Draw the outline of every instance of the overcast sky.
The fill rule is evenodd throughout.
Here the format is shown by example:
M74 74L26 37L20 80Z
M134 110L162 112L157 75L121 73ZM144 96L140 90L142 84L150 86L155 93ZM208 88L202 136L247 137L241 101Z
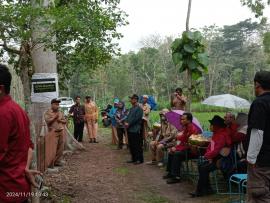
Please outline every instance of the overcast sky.
M123 10L129 15L128 20L130 24L128 26L118 29L124 36L119 42L123 53L133 50L138 50L140 47L139 41L143 38L145 38L153 34L159 34L162 36L178 36L181 32L185 30L185 24L188 0L121 0L120 7ZM215 24L219 26L236 24L238 22L250 18L254 18L254 14L251 13L247 7L242 7L239 0L192 0L192 7L190 23L190 28L200 28L209 25ZM268 19L270 16L269 8L266 12Z

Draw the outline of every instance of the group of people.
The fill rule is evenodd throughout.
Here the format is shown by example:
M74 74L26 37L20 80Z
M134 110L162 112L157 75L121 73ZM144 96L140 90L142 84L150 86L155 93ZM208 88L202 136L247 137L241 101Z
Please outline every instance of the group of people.
M183 161L200 156L198 167L199 178L195 191L190 193L191 197L199 197L213 193L209 178L209 172L221 169L225 177L229 176L231 172L228 167L224 168L222 162L226 162L234 151L237 155L237 170L243 172L248 171L248 202L270 202L270 72L262 71L256 73L254 80L254 86L256 97L250 108L248 117L241 112L237 117L229 111L223 118L216 115L209 121L210 129L213 133L210 143L204 152L196 153L189 145L188 140L191 135L200 133L200 129L193 122L193 115L186 111L180 118L182 128L180 132L169 123L166 117L167 108L160 112L161 127L153 130L153 139L150 144L152 160L147 163L162 166L163 162L164 152L168 152L167 174L163 178L170 184L181 182L182 176L181 165ZM30 168L32 157L33 145L30 138L30 121L24 110L10 98L11 75L7 67L0 64L0 175L0 202L11 202L26 203L31 190L31 185L38 187L34 177L41 173ZM131 108L127 111L123 102L116 100L112 116L112 129L116 129L118 141L118 146L121 150L124 142L123 138L126 133L131 158L127 163L140 164L144 162L143 149L143 141L147 128L150 109L147 103L147 96L145 96L142 104L138 103L139 97L135 94L130 96ZM86 125L90 143L96 143L98 112L98 108L90 97L86 97L85 104L80 105L80 97L76 97L76 104L68 111L73 118L74 126L74 138L80 142L82 141L84 125ZM64 131L67 120L59 110L59 100L53 99L51 103L51 107L44 115L49 131L58 138L58 150L54 161L56 165L61 165ZM184 110L186 99L182 94L181 89L177 89L171 98L172 108Z
M86 96L84 105L81 105L79 96L76 96L75 100L75 104L71 107L69 111L69 116L73 117L74 131L74 137L78 142L82 142L83 137L84 127L86 126L88 137L90 143L98 143L96 139L97 135L98 123L98 108L95 103L90 96ZM63 153L64 151L66 130L67 120L63 113L60 109L60 105L61 101L56 98L51 100L51 107L46 111L44 115L44 119L47 125L48 129L48 133L55 138L57 143L56 148L56 152L55 156L49 165L52 169L55 166L63 166L65 162L63 159Z
M238 113L237 118L233 113L229 112L225 114L224 119L216 114L209 122L212 135L209 145L205 150L199 149L195 151L187 141L191 135L200 133L198 127L192 123L193 117L191 113L186 112L181 116L179 121L182 127L182 131L178 131L167 120L165 115L169 110L165 109L160 112L160 128L153 128L153 140L150 145L152 161L146 163L161 166L163 165L164 151L168 152L166 174L163 178L170 184L181 182L182 178L181 167L182 162L194 158L198 158L198 172L199 176L196 188L194 192L190 193L190 197L198 197L208 195L213 193L210 182L209 176L210 172L220 169L227 180L234 173L248 173L248 183L247 187L248 195L248 202L270 202L270 122L270 72L264 71L256 73L254 80L254 86L256 98L252 104L248 115L244 113ZM171 104L173 104L180 100L180 96L175 94ZM177 104L182 108L181 102Z
M148 132L149 124L149 116L151 109L150 105L147 103L148 99L148 95L143 95L142 103L139 103L139 96L135 94L129 97L130 101L131 105L132 105L130 109L126 109L125 103L117 98L114 99L114 103L108 114L109 119L110 117L112 132L112 144L117 144L119 149L123 148L124 144L126 144L130 151L131 156L131 160L128 161L128 163L140 164L144 162L143 151L143 145L145 137Z

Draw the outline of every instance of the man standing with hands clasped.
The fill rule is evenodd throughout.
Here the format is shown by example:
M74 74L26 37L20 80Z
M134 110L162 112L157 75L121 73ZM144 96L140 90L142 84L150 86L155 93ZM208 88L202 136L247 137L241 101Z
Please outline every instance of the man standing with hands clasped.
M143 111L141 107L139 106L138 101L139 97L135 94L130 97L129 96L132 106L130 110L125 123L125 127L127 128L128 139L131 156L131 160L127 162L129 163L140 164L144 162L143 153L143 145L142 147L143 141L143 136L140 132L141 128L141 124L143 116Z
M64 125L66 124L66 120L64 117L63 113L60 111L59 110L59 103L62 101L55 99L54 99L51 100L51 108L49 109L45 112L45 120L48 127L50 133L53 133L53 136L55 136L57 140L57 145L56 154L55 158L53 162L53 166L63 166L64 162L62 159L64 148Z
M248 197L248 203L263 203L270 202L270 72L266 71L260 71L255 74L254 82L255 94L257 98L254 100L250 108L248 119L248 129L247 133L248 139L248 150L247 154L248 170L248 191L247 189Z

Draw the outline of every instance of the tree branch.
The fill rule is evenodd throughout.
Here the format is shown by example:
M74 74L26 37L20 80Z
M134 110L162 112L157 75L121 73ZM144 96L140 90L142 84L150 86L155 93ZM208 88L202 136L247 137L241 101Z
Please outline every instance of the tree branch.
M5 41L4 42L3 44L0 44L0 46L2 46L5 51L19 55L20 55L20 51L12 48L8 47Z

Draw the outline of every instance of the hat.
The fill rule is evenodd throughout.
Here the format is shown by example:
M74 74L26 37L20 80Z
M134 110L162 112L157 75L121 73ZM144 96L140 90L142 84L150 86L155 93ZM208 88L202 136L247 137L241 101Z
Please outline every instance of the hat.
M61 101L56 98L55 98L51 100L51 104L56 103L61 103Z
M148 99L149 98L148 95L144 95L141 97Z
M270 89L270 72L268 71L260 71L256 73L254 78L254 82L258 82L262 87L264 89Z
M226 127L226 124L224 122L225 120L219 116L217 115L216 115L211 119L213 120L209 120L210 124L213 125L221 127Z
M159 114L162 115L164 115L168 112L170 111L166 108L165 108L161 110Z
M117 98L116 97L113 101L114 104L118 104L119 103L119 99Z
M128 97L131 99L134 99L139 100L139 98L137 94L132 94L134 95Z

